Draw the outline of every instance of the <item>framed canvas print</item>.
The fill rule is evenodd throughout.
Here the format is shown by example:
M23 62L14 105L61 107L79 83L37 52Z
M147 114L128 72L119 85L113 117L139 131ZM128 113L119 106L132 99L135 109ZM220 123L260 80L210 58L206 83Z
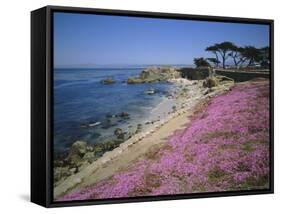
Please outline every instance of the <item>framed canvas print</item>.
M205 16L178 14L48 6L31 12L31 201L46 207L162 200L273 193L273 20Z

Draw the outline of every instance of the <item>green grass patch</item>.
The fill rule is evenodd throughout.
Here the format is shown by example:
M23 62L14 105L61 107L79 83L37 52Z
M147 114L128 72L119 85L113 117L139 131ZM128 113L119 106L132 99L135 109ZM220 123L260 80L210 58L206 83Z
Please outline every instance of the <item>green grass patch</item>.
M226 175L226 173L224 171L217 167L213 168L213 169L209 171L208 175L208 179L210 182L214 182L220 179Z
M206 189L204 185L202 184L194 184L192 187L192 192L200 192L201 193L206 191Z
M267 176L263 176L258 178L254 177L250 177L244 182L238 185L236 185L230 188L229 190L245 190L262 189L268 189L269 187L269 177Z
M211 132L206 134L205 137L207 139L217 138L222 137L228 138L236 136L237 134L232 132L222 131L214 131L216 132Z
M247 141L242 144L242 150L246 151L247 152L253 151L254 149L254 145L259 144L266 144L269 142L267 141L259 140L261 141Z

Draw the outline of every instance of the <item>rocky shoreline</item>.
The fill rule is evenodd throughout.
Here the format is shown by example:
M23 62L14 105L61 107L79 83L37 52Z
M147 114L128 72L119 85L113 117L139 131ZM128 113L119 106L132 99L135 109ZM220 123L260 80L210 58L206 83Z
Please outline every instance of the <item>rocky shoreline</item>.
M65 193L82 182L84 178L91 175L96 170L102 167L115 158L121 155L135 144L143 140L157 131L171 120L187 113L191 111L198 103L208 99L208 98L219 94L231 88L235 84L231 79L220 76L213 75L204 80L198 80L192 81L173 75L164 80L171 82L175 85L174 89L169 98L174 104L163 118L145 122L144 124L138 124L135 133L129 136L122 129L118 128L115 131L116 139L109 142L95 145L90 145L82 141L78 141L73 143L67 155L62 159L54 160L54 174L55 198ZM164 103L159 103L160 107L167 105ZM128 115L124 112L122 115L127 117ZM151 75L148 75L148 79L151 80ZM172 73L170 69L168 73ZM154 68L152 74L155 70Z

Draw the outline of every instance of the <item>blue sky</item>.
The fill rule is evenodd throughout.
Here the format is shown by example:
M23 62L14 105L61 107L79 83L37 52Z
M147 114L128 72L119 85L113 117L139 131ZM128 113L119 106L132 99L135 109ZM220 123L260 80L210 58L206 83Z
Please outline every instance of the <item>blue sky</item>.
M193 57L212 57L212 55L204 50L207 46L225 41L230 41L240 46L251 45L258 47L269 46L269 25L244 24L198 21L178 20L147 18L131 17L109 16L86 14L62 13L56 12L54 15L54 61L55 67L90 67L93 65L113 65L168 64L193 64Z

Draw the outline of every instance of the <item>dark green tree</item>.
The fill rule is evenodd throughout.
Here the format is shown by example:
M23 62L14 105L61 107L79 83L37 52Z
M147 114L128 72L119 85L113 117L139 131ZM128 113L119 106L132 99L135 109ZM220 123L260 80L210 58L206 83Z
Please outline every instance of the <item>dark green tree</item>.
M202 57L198 58L194 58L194 63L197 68L200 67L206 67L210 66L210 65L207 60Z
M218 66L220 62L217 58L206 58L208 59L205 59L211 63L213 63L215 67L219 67Z
M207 51L208 51L214 54L215 55L215 59L217 60L212 60L216 65L214 66L218 67L220 62L219 60L218 53L218 49L216 45L213 45L208 47L204 50Z
M261 63L260 61L261 66L265 67L269 67L270 61L270 57L269 52L270 50L268 46L265 47L261 48L260 47L260 51Z
M225 65L227 58L228 60L229 54L232 50L234 46L234 44L230 42L226 41L227 42L224 42L217 44L216 45L218 49L218 53L219 53L222 59L222 63L224 69L225 67Z
M230 54L232 50L235 45L231 42L227 41L220 43L210 46L206 48L206 51L210 51L215 54L217 60L219 61L219 55L221 58L223 68L225 68L225 64L227 59L228 59L229 55Z
M233 48L232 46L231 51L229 54L229 55L233 60L235 66L237 67L243 64L246 60L246 59L247 58L243 57L243 53L244 49L243 47L237 47L237 46L233 44Z
M246 46L245 45L244 50L242 53L243 57L245 57L248 62L248 66L252 66L255 62L261 62L262 59L261 50L253 46Z

